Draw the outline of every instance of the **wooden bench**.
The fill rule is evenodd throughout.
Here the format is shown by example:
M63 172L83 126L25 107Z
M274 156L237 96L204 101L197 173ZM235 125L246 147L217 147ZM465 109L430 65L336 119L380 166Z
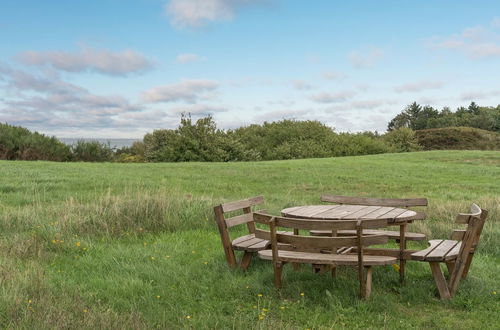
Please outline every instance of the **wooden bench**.
M475 204L472 204L469 214L458 214L456 218L456 222L462 224L467 224L467 230L455 230L451 236L451 240L433 240L429 241L430 246L426 249L414 253L410 256L414 260L429 262L430 267L438 289L441 299L448 299L454 296L458 287L459 283L462 278L466 278L472 261L473 255L477 246L488 212ZM446 263L448 268L449 278L447 283L440 267L440 263Z
M245 270L250 266L253 253L268 248L270 244L269 240L260 239L255 237L255 225L253 221L253 217L252 208L264 202L264 196L257 196L248 199L221 204L214 207L215 217L218 227L227 262L230 267L237 267L237 263L234 250L245 251L240 262L240 267ZM248 225L247 226L249 234L237 238L232 241L229 232L229 228L244 224ZM232 217L226 218L225 214L229 212L236 212L243 213Z
M254 222L266 224L270 227L270 231L260 229L256 229L255 237L271 241L271 249L264 250L257 252L260 258L273 261L274 275L274 283L277 288L281 287L282 268L285 263L304 263L311 264L315 267L328 266L334 268L339 265L357 266L360 285L360 297L369 298L372 288L372 266L393 264L398 260L394 257L382 256L364 255L364 247L376 244L385 244L388 240L387 236L364 234L363 229L378 228L387 225L387 219L367 220L317 220L293 218L277 217L254 212ZM340 237L304 236L299 234L301 229L306 231L315 230L355 230L357 234L353 237ZM338 254L337 248L348 246L357 246L357 254ZM292 228L295 235L281 234L277 231L277 227Z
M338 204L375 206L388 207L401 207L405 208L416 207L424 207L428 205L428 200L425 198L408 198L404 199L390 198L379 198L359 197L332 195L322 195L320 199L323 202L334 203ZM425 234L409 232L407 230L407 224L412 221L407 222L398 224L400 226L399 231L378 230L370 232L373 234L386 235L388 238L396 240L400 245L400 257L399 263L400 281L403 282L405 275L406 261L404 257L405 251L407 248L407 241L420 241L426 238ZM310 235L327 236L331 236L332 233L329 233L325 231L312 231ZM426 218L426 213L419 211L413 218L413 220L422 220ZM338 235L351 235L355 232L351 230L352 231L341 231Z

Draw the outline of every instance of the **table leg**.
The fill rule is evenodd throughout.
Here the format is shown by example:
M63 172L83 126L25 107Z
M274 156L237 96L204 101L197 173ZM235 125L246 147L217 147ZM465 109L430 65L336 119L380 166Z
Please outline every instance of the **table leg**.
M406 239L405 234L407 227L407 223L404 223L400 225L400 243L399 241L400 247L399 251L400 267L399 271L400 275L400 282L404 284L405 276L405 269L406 261L404 258L404 252L406 249Z

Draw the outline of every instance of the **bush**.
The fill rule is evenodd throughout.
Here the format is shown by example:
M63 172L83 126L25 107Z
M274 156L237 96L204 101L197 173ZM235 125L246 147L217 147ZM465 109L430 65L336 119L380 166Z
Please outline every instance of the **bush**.
M73 154L73 161L95 162L99 162L112 161L114 154L109 144L101 143L97 141L90 141L78 140L75 144L71 146L71 150Z
M391 131L384 135L384 139L392 150L394 152L409 152L421 150L423 148L418 144L418 140L416 137L415 133L412 129L403 127L395 130Z
M499 133L468 127L451 127L447 128L441 128L416 131L416 136L420 145L426 150L452 149L457 150L500 150L500 135Z
M42 134L35 132L31 132L25 128L0 123L0 159L11 160L38 160L61 161L67 161L71 159L71 152L69 147L58 140L54 137L48 137Z

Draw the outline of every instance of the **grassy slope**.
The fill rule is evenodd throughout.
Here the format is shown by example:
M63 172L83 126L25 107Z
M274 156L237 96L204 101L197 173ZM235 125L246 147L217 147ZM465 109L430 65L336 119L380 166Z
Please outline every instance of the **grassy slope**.
M261 327L300 328L341 327L396 327L493 328L498 318L500 287L500 245L498 223L500 195L500 153L475 151L412 153L326 159L226 164L101 164L26 162L0 162L0 326L73 327L197 327ZM450 302L442 302L435 298L434 285L427 264L409 263L406 286L399 286L397 273L390 267L377 267L374 273L374 290L369 302L358 301L356 273L350 269L342 269L337 279L315 275L305 265L299 273L286 266L283 289L279 292L272 287L272 270L269 263L257 259L247 273L229 270L226 266L210 208L218 203L259 194L265 195L269 212L277 213L284 207L318 202L320 193L329 193L389 197L407 197L424 196L429 198L428 220L413 225L413 229L427 233L431 237L446 237L453 227L452 218L457 211L465 211L473 200L491 211L470 275L461 285L458 296ZM259 314L266 314L260 322Z

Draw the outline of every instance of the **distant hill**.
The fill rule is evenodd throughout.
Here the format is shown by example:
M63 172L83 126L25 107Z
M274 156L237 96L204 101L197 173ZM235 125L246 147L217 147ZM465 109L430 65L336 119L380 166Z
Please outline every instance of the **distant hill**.
M426 150L443 150L447 149L460 150L500 150L500 134L495 132L469 127L447 127L445 128L427 129L415 131L416 136L420 145Z

